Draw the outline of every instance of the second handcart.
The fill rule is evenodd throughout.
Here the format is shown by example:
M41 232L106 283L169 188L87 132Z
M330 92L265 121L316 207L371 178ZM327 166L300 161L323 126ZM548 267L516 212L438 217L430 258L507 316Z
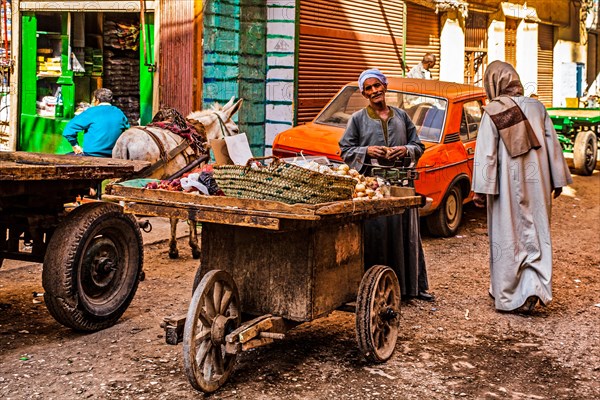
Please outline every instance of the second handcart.
M363 201L339 201L312 205L308 204L289 205L280 202L194 194L130 187L125 183L109 187L103 199L120 203L128 213L187 219L202 223L200 264L195 277L193 294L186 318L168 320L166 328L173 333L171 343L183 340L185 370L192 387L205 392L214 392L225 383L233 370L237 355L243 351L283 339L287 330L299 324L323 317L337 309L355 309L357 341L362 354L372 362L384 362L393 354L398 334L401 295L397 277L391 268L379 264L364 270L363 223L368 218L403 213L406 209L422 206L422 199L410 188L399 188L393 197Z

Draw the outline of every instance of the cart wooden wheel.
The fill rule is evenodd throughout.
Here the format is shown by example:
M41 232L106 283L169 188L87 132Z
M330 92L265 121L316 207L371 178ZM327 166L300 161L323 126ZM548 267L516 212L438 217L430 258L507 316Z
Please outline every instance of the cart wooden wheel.
M101 202L96 202L79 206L67 215L52 235L45 255L41 281L45 290L45 303L50 313L56 320L64 325L80 331L95 331L114 325L125 311L135 295L142 272L143 258L143 245L141 233L137 223L131 215L125 214L119 205Z
M232 372L237 355L225 353L225 337L241 325L241 314L238 290L232 278L227 272L220 270L213 270L206 273L195 290L191 300L187 315L183 338L184 364L186 374L190 382L195 389L208 393L214 392L226 382Z
M377 265L370 268L362 278L357 299L356 318L356 326L358 346L362 353L371 362L383 362L389 359L394 351L397 339L400 319L400 301L401 295L400 288L396 274L392 269L386 266Z

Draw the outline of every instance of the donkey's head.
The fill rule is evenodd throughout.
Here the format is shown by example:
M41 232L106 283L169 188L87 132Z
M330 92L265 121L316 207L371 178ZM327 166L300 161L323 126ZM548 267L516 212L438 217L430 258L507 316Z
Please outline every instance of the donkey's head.
M234 103L234 97L232 97L230 101L223 106L216 104L207 110L197 111L190 113L187 117L187 119L197 121L203 125L206 133L207 139L217 139L238 134L239 133L239 129L236 123L232 120L232 116L239 110L243 102L243 98Z

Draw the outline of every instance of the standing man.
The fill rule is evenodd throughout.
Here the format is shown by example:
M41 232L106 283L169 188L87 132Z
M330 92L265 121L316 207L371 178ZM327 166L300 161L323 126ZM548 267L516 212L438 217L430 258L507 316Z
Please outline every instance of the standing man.
M490 273L491 277L490 294L495 300L496 310L531 313L538 302L546 306L552 299L552 250L550 232L550 223L552 199L559 196L563 186L570 184L572 180L553 126L544 106L536 99L523 96L523 87L516 71L510 64L496 60L487 67L484 78L484 85L487 97L490 101L481 120L476 146L473 179L474 203L481 208L487 203L487 218L490 247Z
M387 106L385 96L387 89L387 79L378 69L370 69L361 73L358 82L361 93L369 102L369 106L353 114L339 143L343 160L353 168L366 175L370 175L371 169L367 164L373 164L375 159L379 164L390 164L409 156L415 164L424 151L424 147L416 133L416 128L406 113L399 108ZM401 215L371 219L365 222L364 240L366 268L378 264L390 266L396 273L399 279L403 299L416 298L427 301L434 301L433 296L427 292L428 288L425 260L420 237L418 210L412 207Z
M63 132L63 136L72 145L74 154L99 157L112 157L112 150L121 133L130 126L126 117L120 109L111 105L113 94L109 89L103 88L93 91L93 107L89 108L69 121ZM83 144L83 148L79 146L77 139L77 135L79 131L84 131Z
M407 78L428 79L428 80L432 79L430 69L434 67L436 63L436 56L431 53L426 53L419 64L412 68L406 76Z

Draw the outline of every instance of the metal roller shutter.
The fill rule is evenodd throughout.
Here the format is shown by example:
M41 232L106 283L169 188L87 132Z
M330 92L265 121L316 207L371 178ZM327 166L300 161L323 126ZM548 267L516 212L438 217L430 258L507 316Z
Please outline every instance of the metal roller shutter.
M517 68L516 61L516 48L517 32L518 20L510 18L506 18L505 25L505 61Z
M544 105L548 107L552 106L553 96L553 49L554 45L553 34L554 27L550 25L540 24L538 26L538 87L537 92L538 98Z
M596 87L600 81L600 53L599 55L600 46L598 42L598 33L588 32L588 44L587 49L588 49L586 70L587 76L586 80L588 85L587 90L589 90L591 85L596 81ZM595 94L599 94L597 87ZM593 94L592 92L587 94Z
M387 0L376 2L361 0L334 0L300 1L300 25L299 46L297 123L304 123L313 119L319 111L344 84L351 81L356 81L360 73L366 68L378 68L389 76L402 76L403 33L403 22L404 6L402 2Z
M407 3L407 14L405 59L409 69L418 64L426 53L432 53L436 55L437 61L435 67L431 70L433 79L439 79L440 49L440 29L438 16L434 10L417 4Z
M464 82L467 83L482 86L483 77L485 72L485 67L487 64L487 42L488 44L487 29L488 23L486 14L474 12L470 11L466 20L465 27L465 69Z
M193 23L194 5L193 0L182 0L175 2L160 0L160 64L161 68L158 69L160 86L160 108L168 107L176 109L185 115L192 111L193 91L193 71L194 27Z

